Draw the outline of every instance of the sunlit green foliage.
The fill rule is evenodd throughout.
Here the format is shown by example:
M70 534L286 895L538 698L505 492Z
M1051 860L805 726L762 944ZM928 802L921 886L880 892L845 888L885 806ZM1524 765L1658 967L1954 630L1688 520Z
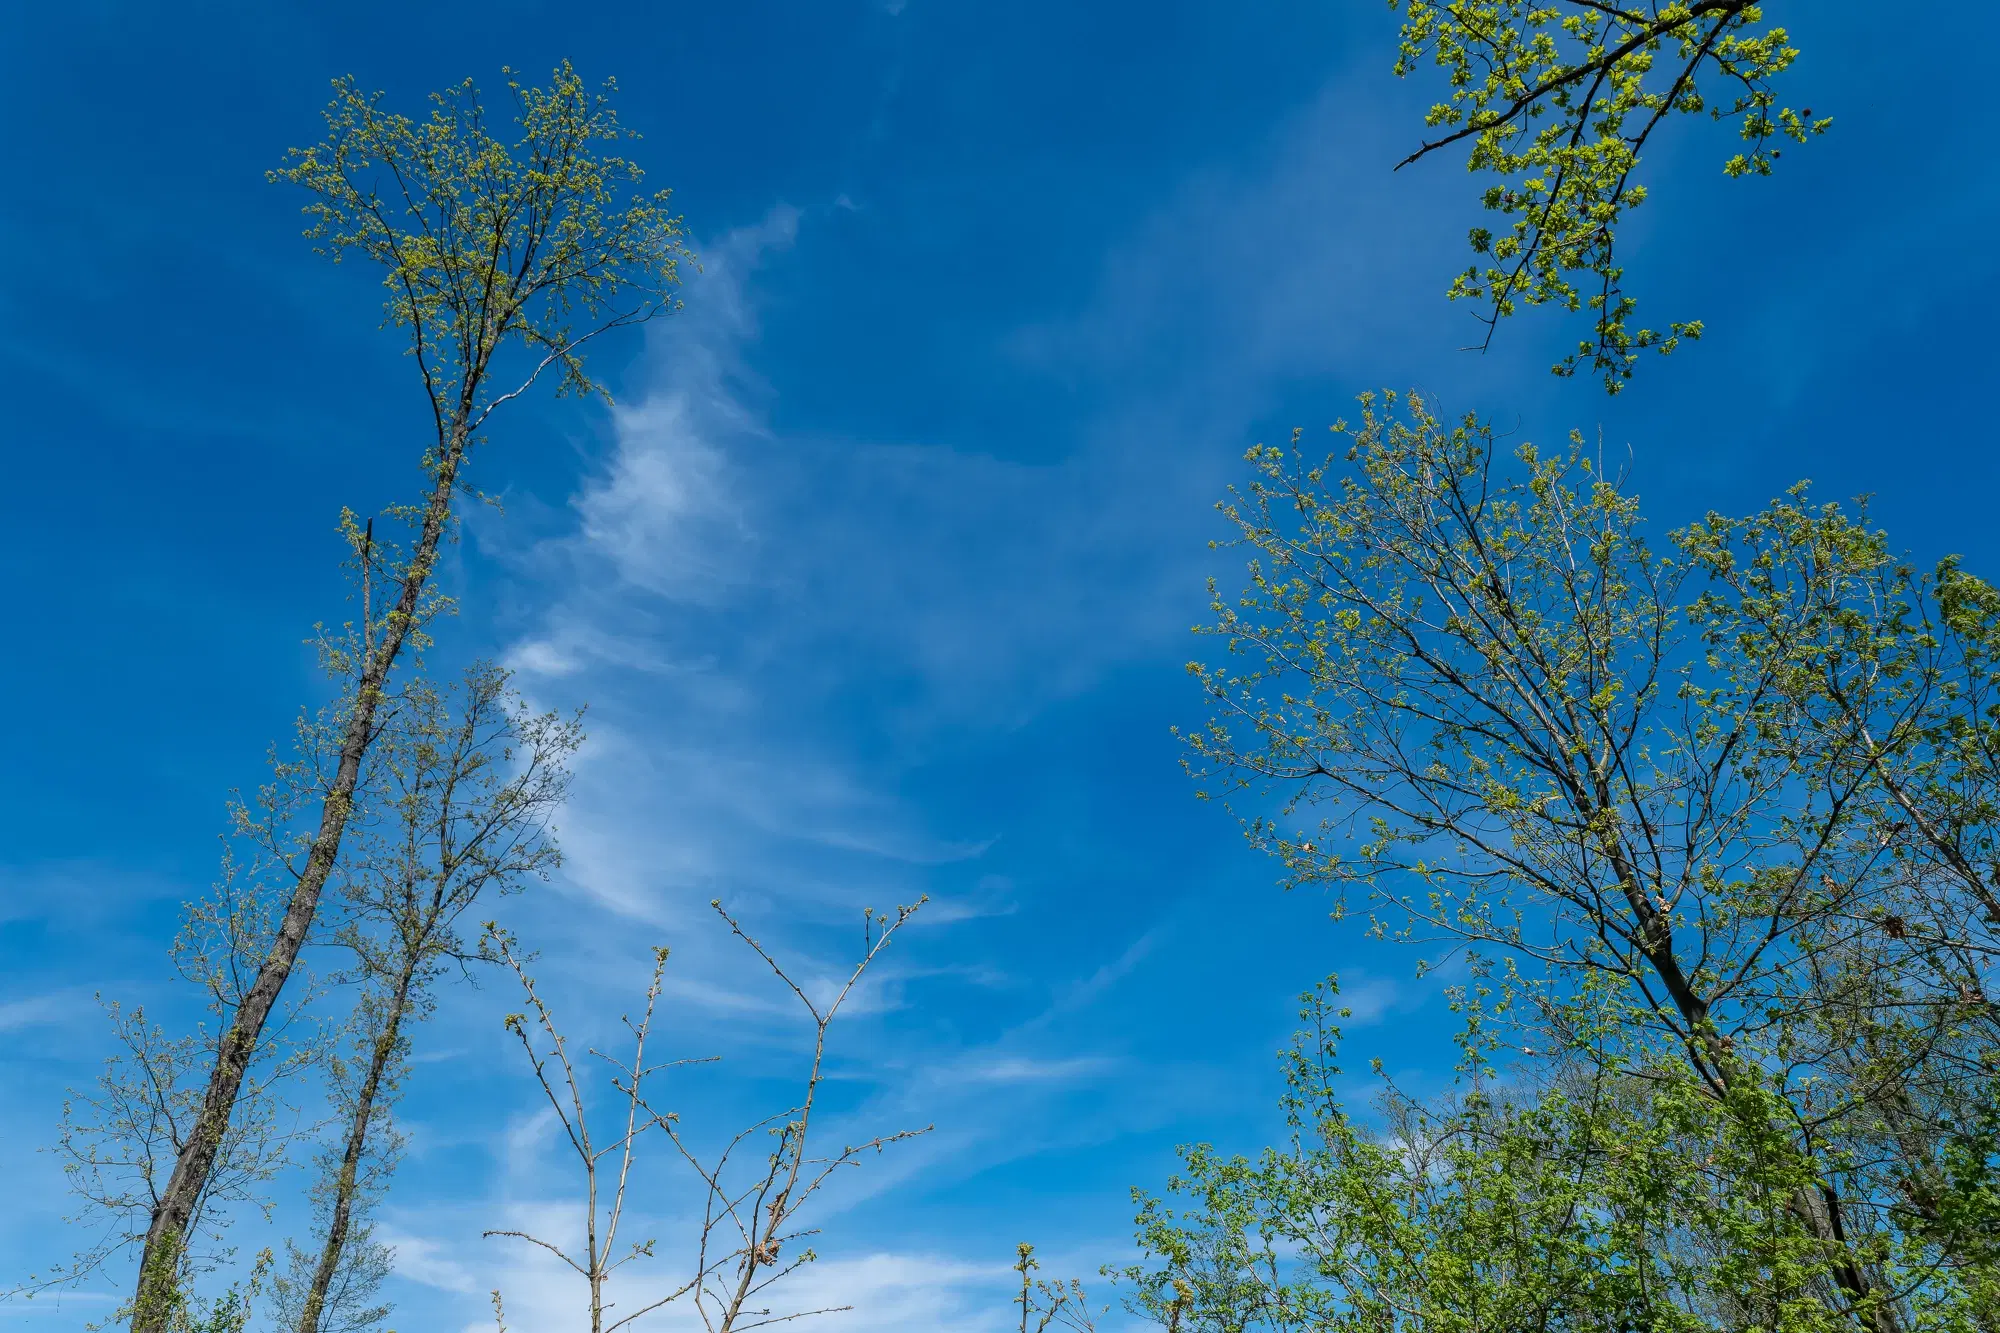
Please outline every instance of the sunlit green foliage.
M1999 1100L2000 843L2000 596L1949 560L1928 575L1899 558L1862 517L1792 492L1747 520L1710 515L1652 546L1636 499L1583 444L1497 455L1491 430L1473 418L1451 425L1393 397L1372 399L1324 458L1293 447L1253 449L1254 483L1223 507L1254 554L1246 594L1214 605L1227 660L1196 666L1216 713L1190 745L1205 791L1245 804L1251 838L1282 859L1292 883L1333 889L1381 935L1487 960L1459 996L1472 1094L1442 1111L1391 1098L1396 1153L1363 1151L1343 1115L1316 1108L1300 1129L1330 1140L1313 1188L1391 1191L1413 1232L1352 1233L1338 1248L1350 1276L1421 1250L1424 1284L1473 1255L1488 1259L1415 1327L1449 1326L1446 1309L1499 1301L1595 1302L1600 1327L1989 1328L1996 1317L1994 1107ZM1656 1266L1645 1312L1614 1316L1639 1255ZM1250 1271L1230 1226L1205 1232L1226 1276ZM1294 1196L1257 1176L1258 1209L1333 1206L1317 1195ZM1199 1154L1189 1165L1202 1189L1239 1178ZM1451 1191L1416 1214L1414 1188L1440 1179ZM1416 1177L1395 1154L1439 1144ZM1252 1294L1289 1278L1266 1263Z
M1458 142L1470 141L1469 170L1494 177L1481 202L1499 216L1500 228L1474 227L1469 238L1478 259L1452 281L1450 297L1480 303L1488 346L1500 320L1525 307L1545 305L1590 314L1591 332L1554 370L1566 376L1587 365L1614 394L1632 374L1641 350L1671 353L1683 338L1700 338L1701 321L1675 318L1663 330L1633 324L1637 301L1625 291L1616 240L1627 215L1648 197L1636 171L1655 132L1670 116L1700 114L1735 122L1744 147L1723 164L1728 176L1769 175L1785 141L1803 142L1831 123L1782 104L1772 86L1799 55L1784 28L1766 24L1762 6L1746 0L1604 3L1596 0L1390 0L1404 15L1396 73L1407 76L1429 61L1444 70L1450 91L1427 115L1426 125L1446 132L1422 145L1403 165Z
M1833 1271L1839 1260L1794 1202L1817 1182L1812 1161L1798 1150L1781 1100L1752 1084L1720 1100L1674 1070L1567 1066L1530 1085L1470 1074L1456 1094L1427 1107L1385 1082L1373 1116L1354 1117L1338 1097L1336 992L1329 987L1306 997L1305 1029L1287 1059L1287 1142L1252 1159L1189 1147L1165 1197L1139 1196L1140 1262L1121 1271L1132 1308L1162 1325L1227 1333L1255 1330L1464 1333L1480 1330L1763 1330L1818 1333L1855 1327ZM1976 1328L1992 1306L1947 1269L1900 1267L1887 1246L1876 1275L1903 1277L1915 1327Z
M685 248L680 221L665 211L670 192L641 193L642 171L599 146L637 137L621 125L610 103L614 82L594 93L565 61L544 90L509 80L517 131L511 143L495 137L472 81L432 95L432 113L422 121L382 109L383 93L365 93L351 77L336 80L323 143L292 151L290 164L271 175L310 190L308 237L336 263L355 253L383 268L388 321L412 334L412 349L440 415L474 430L492 406L520 391L513 383L497 396L483 391L495 352L516 339L561 375L560 389L592 390L580 356L581 343L613 327L645 320L670 306Z

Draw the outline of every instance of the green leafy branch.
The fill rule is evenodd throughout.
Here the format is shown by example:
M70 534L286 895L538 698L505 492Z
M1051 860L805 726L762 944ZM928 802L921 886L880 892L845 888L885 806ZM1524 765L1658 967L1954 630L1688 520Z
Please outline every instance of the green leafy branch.
M1623 4L1603 0L1389 0L1403 15L1396 74L1406 77L1427 60L1445 70L1451 93L1427 114L1426 125L1446 131L1413 151L1397 169L1469 140L1468 170L1497 178L1482 194L1483 207L1504 219L1501 228L1473 227L1468 236L1477 258L1450 284L1449 297L1483 304L1481 351L1490 346L1501 320L1526 307L1549 305L1574 313L1588 312L1592 331L1552 370L1566 377L1587 366L1616 394L1631 377L1642 350L1667 354L1704 331L1700 320L1672 320L1665 330L1635 324L1636 300L1625 289L1618 228L1649 196L1636 174L1645 148L1669 116L1705 113L1714 120L1735 120L1744 148L1723 165L1728 176L1770 175L1786 140L1802 143L1832 123L1781 104L1772 86L1800 54L1783 27L1764 26L1763 7L1748 0ZM1704 91L1718 82L1729 91L1718 97Z

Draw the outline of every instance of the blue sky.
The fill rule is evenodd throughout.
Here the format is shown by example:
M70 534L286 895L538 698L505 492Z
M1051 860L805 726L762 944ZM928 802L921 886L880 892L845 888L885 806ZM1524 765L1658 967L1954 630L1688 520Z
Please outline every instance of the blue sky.
M366 277L320 264L298 238L297 201L262 175L313 133L330 77L349 72L406 105L447 81L574 60L588 77L615 74L653 180L673 187L705 263L680 316L599 355L619 407L527 403L498 430L477 479L506 509L474 515L448 573L464 614L444 628L441 658L499 657L536 702L592 709L558 884L507 906L579 1030L601 1032L642 985L647 945L672 944L674 1047L729 1057L675 1096L686 1118L718 1129L783 1101L801 1030L705 914L718 896L814 978L851 957L860 907L932 896L839 1041L832 1136L934 1123L936 1131L828 1202L823 1258L798 1295L863 1306L842 1328L1000 1328L1013 1243L1035 1240L1053 1271L1088 1272L1126 1253L1131 1185L1157 1186L1187 1139L1254 1149L1272 1132L1275 1065L1298 991L1338 968L1356 1005L1349 1046L1424 1084L1450 1065L1436 988L1307 895L1285 896L1224 811L1194 802L1169 729L1203 716L1183 669L1209 572L1236 581L1212 507L1252 442L1325 427L1366 387L1413 385L1541 441L1580 427L1622 451L1661 531L1709 508L1747 510L1803 476L1829 498L1864 494L1898 543L1994 573L1991 310L2000 299L1994 102L1923 43L1873 33L1882 7L1838 2L1800 9L1795 87L1836 128L1765 181L1725 182L1726 133L1691 124L1652 157L1655 196L1630 229L1633 285L1653 315L1705 318L1712 333L1614 399L1545 371L1570 331L1526 318L1475 357L1470 316L1442 300L1477 196L1455 161L1393 173L1436 89L1392 79L1393 16L1371 3L537 5L143 6L77 2L2 15L0 384L9 448L0 562L12 591L10 764L0 771L0 1267L18 1273L63 1257L61 1176L46 1153L66 1087L86 1084L109 1043L93 992L177 1012L165 950L178 902L213 876L223 800L318 689L302 639L342 611L333 517L409 495L423 419ZM448 995L404 1108L414 1147L381 1223L399 1249L398 1328L484 1327L485 1291L504 1284L526 1327L575 1293L477 1232L559 1206L568 1184L497 1027L508 997L495 985ZM68 1329L104 1308L90 1296L0 1309L0 1326ZM681 1234L686 1183L661 1164L638 1205L664 1238ZM1983 10L1934 6L1934 32L1982 32ZM241 1223L246 1253L298 1222L289 1194L272 1228Z

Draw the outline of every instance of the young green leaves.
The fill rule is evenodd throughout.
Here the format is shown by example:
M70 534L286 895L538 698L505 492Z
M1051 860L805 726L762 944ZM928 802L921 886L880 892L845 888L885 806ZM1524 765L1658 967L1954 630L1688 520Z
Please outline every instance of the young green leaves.
M324 142L291 152L289 165L270 174L309 190L307 236L336 263L356 253L383 269L387 323L410 332L413 352L441 417L474 432L492 409L549 370L560 375L559 391L598 391L583 369L581 346L609 329L644 321L671 308L681 260L690 258L679 219L667 213L668 191L644 192L640 168L607 148L637 135L620 124L610 102L615 82L591 91L565 60L544 89L507 81L516 114L511 142L496 136L470 79L432 96L431 114L421 120L384 110L382 93L364 93L351 77L335 80ZM496 353L513 342L534 358L498 392L487 386Z
M1772 86L1798 56L1785 29L1764 23L1763 7L1748 0L1641 0L1624 3L1577 0L1390 0L1403 16L1396 74L1407 76L1428 60L1444 70L1450 91L1425 117L1438 136L1425 142L1398 167L1469 140L1468 170L1493 177L1481 200L1501 226L1472 228L1468 239L1478 258L1454 279L1448 295L1482 305L1483 351L1501 320L1527 307L1547 305L1589 317L1591 332L1553 370L1566 377L1585 367L1602 375L1606 391L1616 394L1631 376L1643 350L1666 354L1703 333L1700 320L1672 319L1664 329L1635 324L1636 300L1626 290L1617 232L1649 193L1637 177L1642 154L1668 117L1701 113L1736 122L1744 147L1723 165L1729 176L1769 175L1787 140L1802 143L1832 123L1782 104Z

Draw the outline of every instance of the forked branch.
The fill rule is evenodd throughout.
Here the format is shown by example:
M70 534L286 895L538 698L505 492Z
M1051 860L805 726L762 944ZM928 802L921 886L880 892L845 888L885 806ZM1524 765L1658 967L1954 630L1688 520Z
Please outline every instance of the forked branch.
M820 1001L717 903L713 904L728 926L796 997L814 1023L811 1056L797 1103L732 1135L710 1160L684 1132L678 1115L655 1104L646 1080L667 1069L706 1061L682 1059L649 1063L647 1052L669 952L658 948L641 1019L624 1021L633 1043L629 1062L593 1049L589 1054L609 1065L621 1126L607 1142L592 1137L586 1081L514 938L489 924L491 952L515 972L528 1007L506 1019L583 1175L583 1236L580 1250L519 1229L489 1229L484 1235L522 1240L553 1255L588 1284L590 1333L612 1333L689 1296L709 1333L735 1333L847 1309L846 1305L780 1313L763 1299L773 1286L817 1256L799 1245L818 1231L801 1223L799 1212L839 1171L930 1128L878 1135L826 1155L813 1156L809 1135L825 1068L828 1030L873 963L922 902L888 914L864 913L864 954L826 999ZM606 1289L615 1272L634 1259L656 1257L654 1239L617 1248L643 1139L656 1129L667 1137L701 1183L702 1200L691 1273L670 1291L616 1317ZM767 1135L771 1146L756 1164L740 1170L744 1145Z

